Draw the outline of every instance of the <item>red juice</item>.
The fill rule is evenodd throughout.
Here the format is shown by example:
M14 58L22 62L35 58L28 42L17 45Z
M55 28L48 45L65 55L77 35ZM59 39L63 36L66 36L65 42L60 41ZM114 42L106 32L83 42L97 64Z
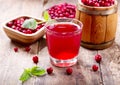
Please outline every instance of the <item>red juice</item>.
M46 36L47 40L48 49L49 53L51 56L53 58L61 60L65 60L72 59L78 55L80 45L82 30L80 27L80 26L77 25L70 22L69 23L67 22L63 23L59 23L53 24L49 26L47 26Z

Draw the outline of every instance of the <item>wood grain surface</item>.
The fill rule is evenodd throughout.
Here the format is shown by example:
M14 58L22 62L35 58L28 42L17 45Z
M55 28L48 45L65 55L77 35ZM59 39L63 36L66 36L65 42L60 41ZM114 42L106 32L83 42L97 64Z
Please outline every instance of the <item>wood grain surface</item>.
M59 0L59 2L56 1L58 0L0 0L0 28L1 26L0 35L0 85L120 85L120 28L120 6L119 6L117 30L115 41L113 45L109 48L102 50L89 50L85 48L81 47L80 46L80 50L77 64L71 68L73 68L73 74L71 75L66 75L65 70L67 69L65 68L59 68L52 65L51 64L49 60L49 56L46 44L46 40L43 38L39 39L38 41L31 45L30 44L31 49L30 52L26 52L24 47L27 47L12 41L8 38L3 30L2 25L2 23L8 20L21 15L27 15L39 18L42 18L42 11L55 4L65 2L69 2L74 4L78 1L72 0ZM49 67L53 67L54 71L52 75L47 75L40 77L33 77L24 83L23 83L19 80L20 76L25 68L30 68L28 67L36 66L35 65L32 60L33 55L38 55L39 57L39 61L38 66L45 68L45 69ZM103 59L102 60L101 64L96 63L94 59L94 57L97 53L101 55ZM99 66L99 70L97 72L93 72L91 68L93 64L97 64ZM19 48L17 53L14 52L14 47L18 47Z

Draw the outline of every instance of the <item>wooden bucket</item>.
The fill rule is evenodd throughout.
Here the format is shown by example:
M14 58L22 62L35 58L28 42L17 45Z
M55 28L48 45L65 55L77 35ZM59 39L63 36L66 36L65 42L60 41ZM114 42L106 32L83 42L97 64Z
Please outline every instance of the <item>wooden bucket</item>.
M112 45L114 41L116 32L117 24L117 16L118 16L117 12L118 4L117 6L117 1L114 2L116 3L112 6L108 7L93 7L84 5L80 0L78 0L79 2L77 6L76 17L76 19L80 20L83 24L82 37L81 45L84 47L91 49L104 49Z

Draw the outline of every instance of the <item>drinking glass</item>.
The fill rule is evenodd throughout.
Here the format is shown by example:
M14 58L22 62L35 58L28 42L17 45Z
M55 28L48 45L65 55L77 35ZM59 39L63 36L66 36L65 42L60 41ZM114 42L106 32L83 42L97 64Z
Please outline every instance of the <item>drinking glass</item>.
M53 65L60 67L66 67L71 66L75 64L76 64L79 51L81 39L82 33L82 29L83 25L82 24L79 20L75 19L64 18L60 18L58 19L53 19L48 21L45 26L46 36L47 43L48 49L48 51L50 55L50 60Z

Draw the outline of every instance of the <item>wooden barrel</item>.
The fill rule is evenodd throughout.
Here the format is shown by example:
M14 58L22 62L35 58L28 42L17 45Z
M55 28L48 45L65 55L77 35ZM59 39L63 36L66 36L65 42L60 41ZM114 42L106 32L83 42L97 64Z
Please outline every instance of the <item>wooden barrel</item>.
M104 49L111 46L113 44L115 37L117 25L117 15L118 17L117 11L118 5L116 0L115 3L115 4L109 7L93 7L84 5L80 0L78 0L79 2L77 6L76 17L76 19L80 20L83 24L82 37L81 45L84 47L91 49Z

